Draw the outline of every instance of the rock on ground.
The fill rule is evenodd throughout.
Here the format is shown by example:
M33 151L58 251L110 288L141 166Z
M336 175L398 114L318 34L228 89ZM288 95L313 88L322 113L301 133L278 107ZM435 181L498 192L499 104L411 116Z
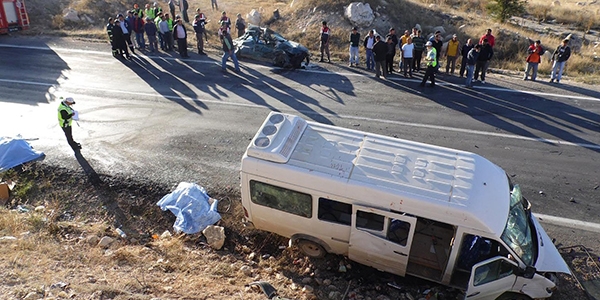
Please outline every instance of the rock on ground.
M372 24L375 17L373 11L368 3L354 2L348 5L345 10L345 16L352 24L352 25L360 27L364 27L368 26Z
M78 22L80 21L80 19L77 11L71 8L67 8L69 9L64 9L66 10L62 12L64 13L63 18L65 21Z
M225 240L225 232L224 227L211 225L202 231L207 240L207 243L213 248L217 250L221 249L223 247Z
M247 23L255 25L259 25L261 20L261 14L258 10L254 9L253 9L246 15L246 19Z
M112 242L115 240L111 238L112 237L105 236L101 238L98 244L98 246L105 248L109 247Z

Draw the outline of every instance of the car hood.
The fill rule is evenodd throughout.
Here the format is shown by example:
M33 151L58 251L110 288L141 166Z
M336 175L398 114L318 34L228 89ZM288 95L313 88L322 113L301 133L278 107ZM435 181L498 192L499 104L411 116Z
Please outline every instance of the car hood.
M534 215L532 218L537 234L538 240L538 257L535 266L536 270L540 272L559 272L568 274L572 274L568 266L562 257L553 243L551 239L542 227Z

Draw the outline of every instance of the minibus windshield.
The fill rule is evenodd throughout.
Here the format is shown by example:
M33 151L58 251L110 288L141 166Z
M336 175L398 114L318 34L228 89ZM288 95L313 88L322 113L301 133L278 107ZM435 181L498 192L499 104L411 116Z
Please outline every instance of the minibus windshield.
M529 215L526 210L527 204L525 200L523 199L519 185L514 185L514 186L510 194L510 207L506 226L501 236L501 238L521 259L527 266L533 266L535 261L534 244L530 223L528 219Z

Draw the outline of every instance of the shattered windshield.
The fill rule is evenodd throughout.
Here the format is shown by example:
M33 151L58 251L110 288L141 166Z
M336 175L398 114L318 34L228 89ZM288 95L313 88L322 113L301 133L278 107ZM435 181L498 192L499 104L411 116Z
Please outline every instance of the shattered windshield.
M515 185L511 191L510 200L510 208L506 226L501 236L501 238L522 260L527 266L533 266L535 261L534 244L531 227L528 217L529 215L526 210L527 205L526 200L523 199L519 185Z

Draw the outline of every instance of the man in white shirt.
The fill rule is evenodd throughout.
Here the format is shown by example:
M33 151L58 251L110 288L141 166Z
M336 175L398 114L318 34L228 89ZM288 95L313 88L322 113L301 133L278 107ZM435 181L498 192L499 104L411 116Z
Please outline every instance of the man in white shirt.
M173 34L174 32L174 38L177 42L178 48L179 53L182 58L189 58L187 51L187 32L183 24L181 17L178 17L177 22L177 23L174 27Z
M413 59L413 55L414 45L412 41L412 37L407 37L406 42L402 47L402 55L404 63L403 65L404 73L404 77L407 77L407 71L410 76L410 78L413 78L412 71Z

